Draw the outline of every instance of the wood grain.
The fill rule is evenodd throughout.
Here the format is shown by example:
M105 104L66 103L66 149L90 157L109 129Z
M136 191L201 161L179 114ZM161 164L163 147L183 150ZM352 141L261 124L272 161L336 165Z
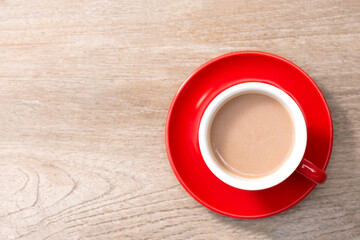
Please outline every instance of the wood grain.
M0 0L0 239L360 239L360 2L355 0L335 1L326 0L300 1L263 0L247 1L178 1L156 0L142 1L88 0L40 1ZM293 61L310 74L324 93L331 110L334 126L334 145L332 157L327 171L329 178L325 185L319 186L302 202L288 211L270 218L255 220L241 220L225 217L210 211L191 198L178 183L168 163L164 143L164 127L167 111L173 96L184 79L200 64L221 54L240 50L260 50L274 53Z

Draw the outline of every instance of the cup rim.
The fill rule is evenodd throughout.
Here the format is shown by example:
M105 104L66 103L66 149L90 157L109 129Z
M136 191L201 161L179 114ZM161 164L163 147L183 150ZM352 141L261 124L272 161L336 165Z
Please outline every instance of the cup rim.
M307 142L307 129L305 120L302 111L294 99L281 89L270 84L250 81L251 82L241 83L228 88L223 91L214 98L207 107L201 119L198 134L198 140L201 154L207 166L213 174L225 183L236 188L246 190L260 190L272 187L282 182L294 172L300 163L304 155ZM210 137L210 129L212 121L217 112L226 102L235 97L245 93L259 93L267 95L279 101L288 111L293 121L295 132L295 136L294 145L291 153L281 167L277 171L265 176L257 178L247 178L241 177L226 170L217 162L211 148Z

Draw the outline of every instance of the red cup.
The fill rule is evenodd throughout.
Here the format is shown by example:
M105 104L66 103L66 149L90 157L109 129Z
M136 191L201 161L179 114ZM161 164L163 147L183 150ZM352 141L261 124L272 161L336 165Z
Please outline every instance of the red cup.
M292 97L278 87L266 83L252 82L248 82L238 84L224 90L213 99L207 107L201 119L198 135L198 138L201 154L207 166L213 174L225 183L236 188L244 190L263 190L274 186L284 181L296 170L306 177L316 183L323 183L326 179L326 174L312 163L304 158L304 155L307 143L307 128L305 119L299 106ZM270 174L265 176L250 178L243 177L230 172L220 164L215 156L210 140L211 124L214 117L222 106L228 101L237 96L248 93L254 93L254 92L268 96L276 100L286 108L290 115L293 122L295 134L293 146L289 155L282 165L276 170Z

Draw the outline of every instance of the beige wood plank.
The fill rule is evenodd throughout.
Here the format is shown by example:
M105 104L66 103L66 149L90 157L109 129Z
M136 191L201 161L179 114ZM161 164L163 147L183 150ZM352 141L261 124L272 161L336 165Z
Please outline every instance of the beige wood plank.
M360 46L360 1L339 1L321 0L305 1L256 0L252 1L164 1L159 0L141 1L90 0L40 1L1 0L0 6L0 239L359 239L360 233ZM240 50L261 50L280 55L296 63L312 76L327 98L333 116L334 130L334 143L333 154L327 171L329 178L325 185L319 186L302 202L285 213L269 218L249 221L229 218L212 212L200 205L185 192L175 178L168 163L164 143L164 127L166 114L172 98L180 84L199 65L221 54Z

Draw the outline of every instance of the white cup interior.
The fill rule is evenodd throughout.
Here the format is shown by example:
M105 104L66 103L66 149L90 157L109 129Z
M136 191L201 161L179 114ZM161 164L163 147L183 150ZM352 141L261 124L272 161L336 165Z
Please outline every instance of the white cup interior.
M215 97L206 109L202 117L200 124L198 138L201 153L205 162L208 167L220 180L233 187L245 190L259 190L272 187L280 183L290 176L295 171L302 159L305 151L307 140L307 130L304 117L298 105L288 94L276 87L269 84L254 82L249 82L236 85L225 90ZM277 171L265 176L257 178L245 178L232 173L222 167L216 158L211 148L210 135L212 120L220 108L228 101L235 97L247 93L258 93L267 95L279 101L288 111L293 121L295 133L295 138L292 151L284 163Z

